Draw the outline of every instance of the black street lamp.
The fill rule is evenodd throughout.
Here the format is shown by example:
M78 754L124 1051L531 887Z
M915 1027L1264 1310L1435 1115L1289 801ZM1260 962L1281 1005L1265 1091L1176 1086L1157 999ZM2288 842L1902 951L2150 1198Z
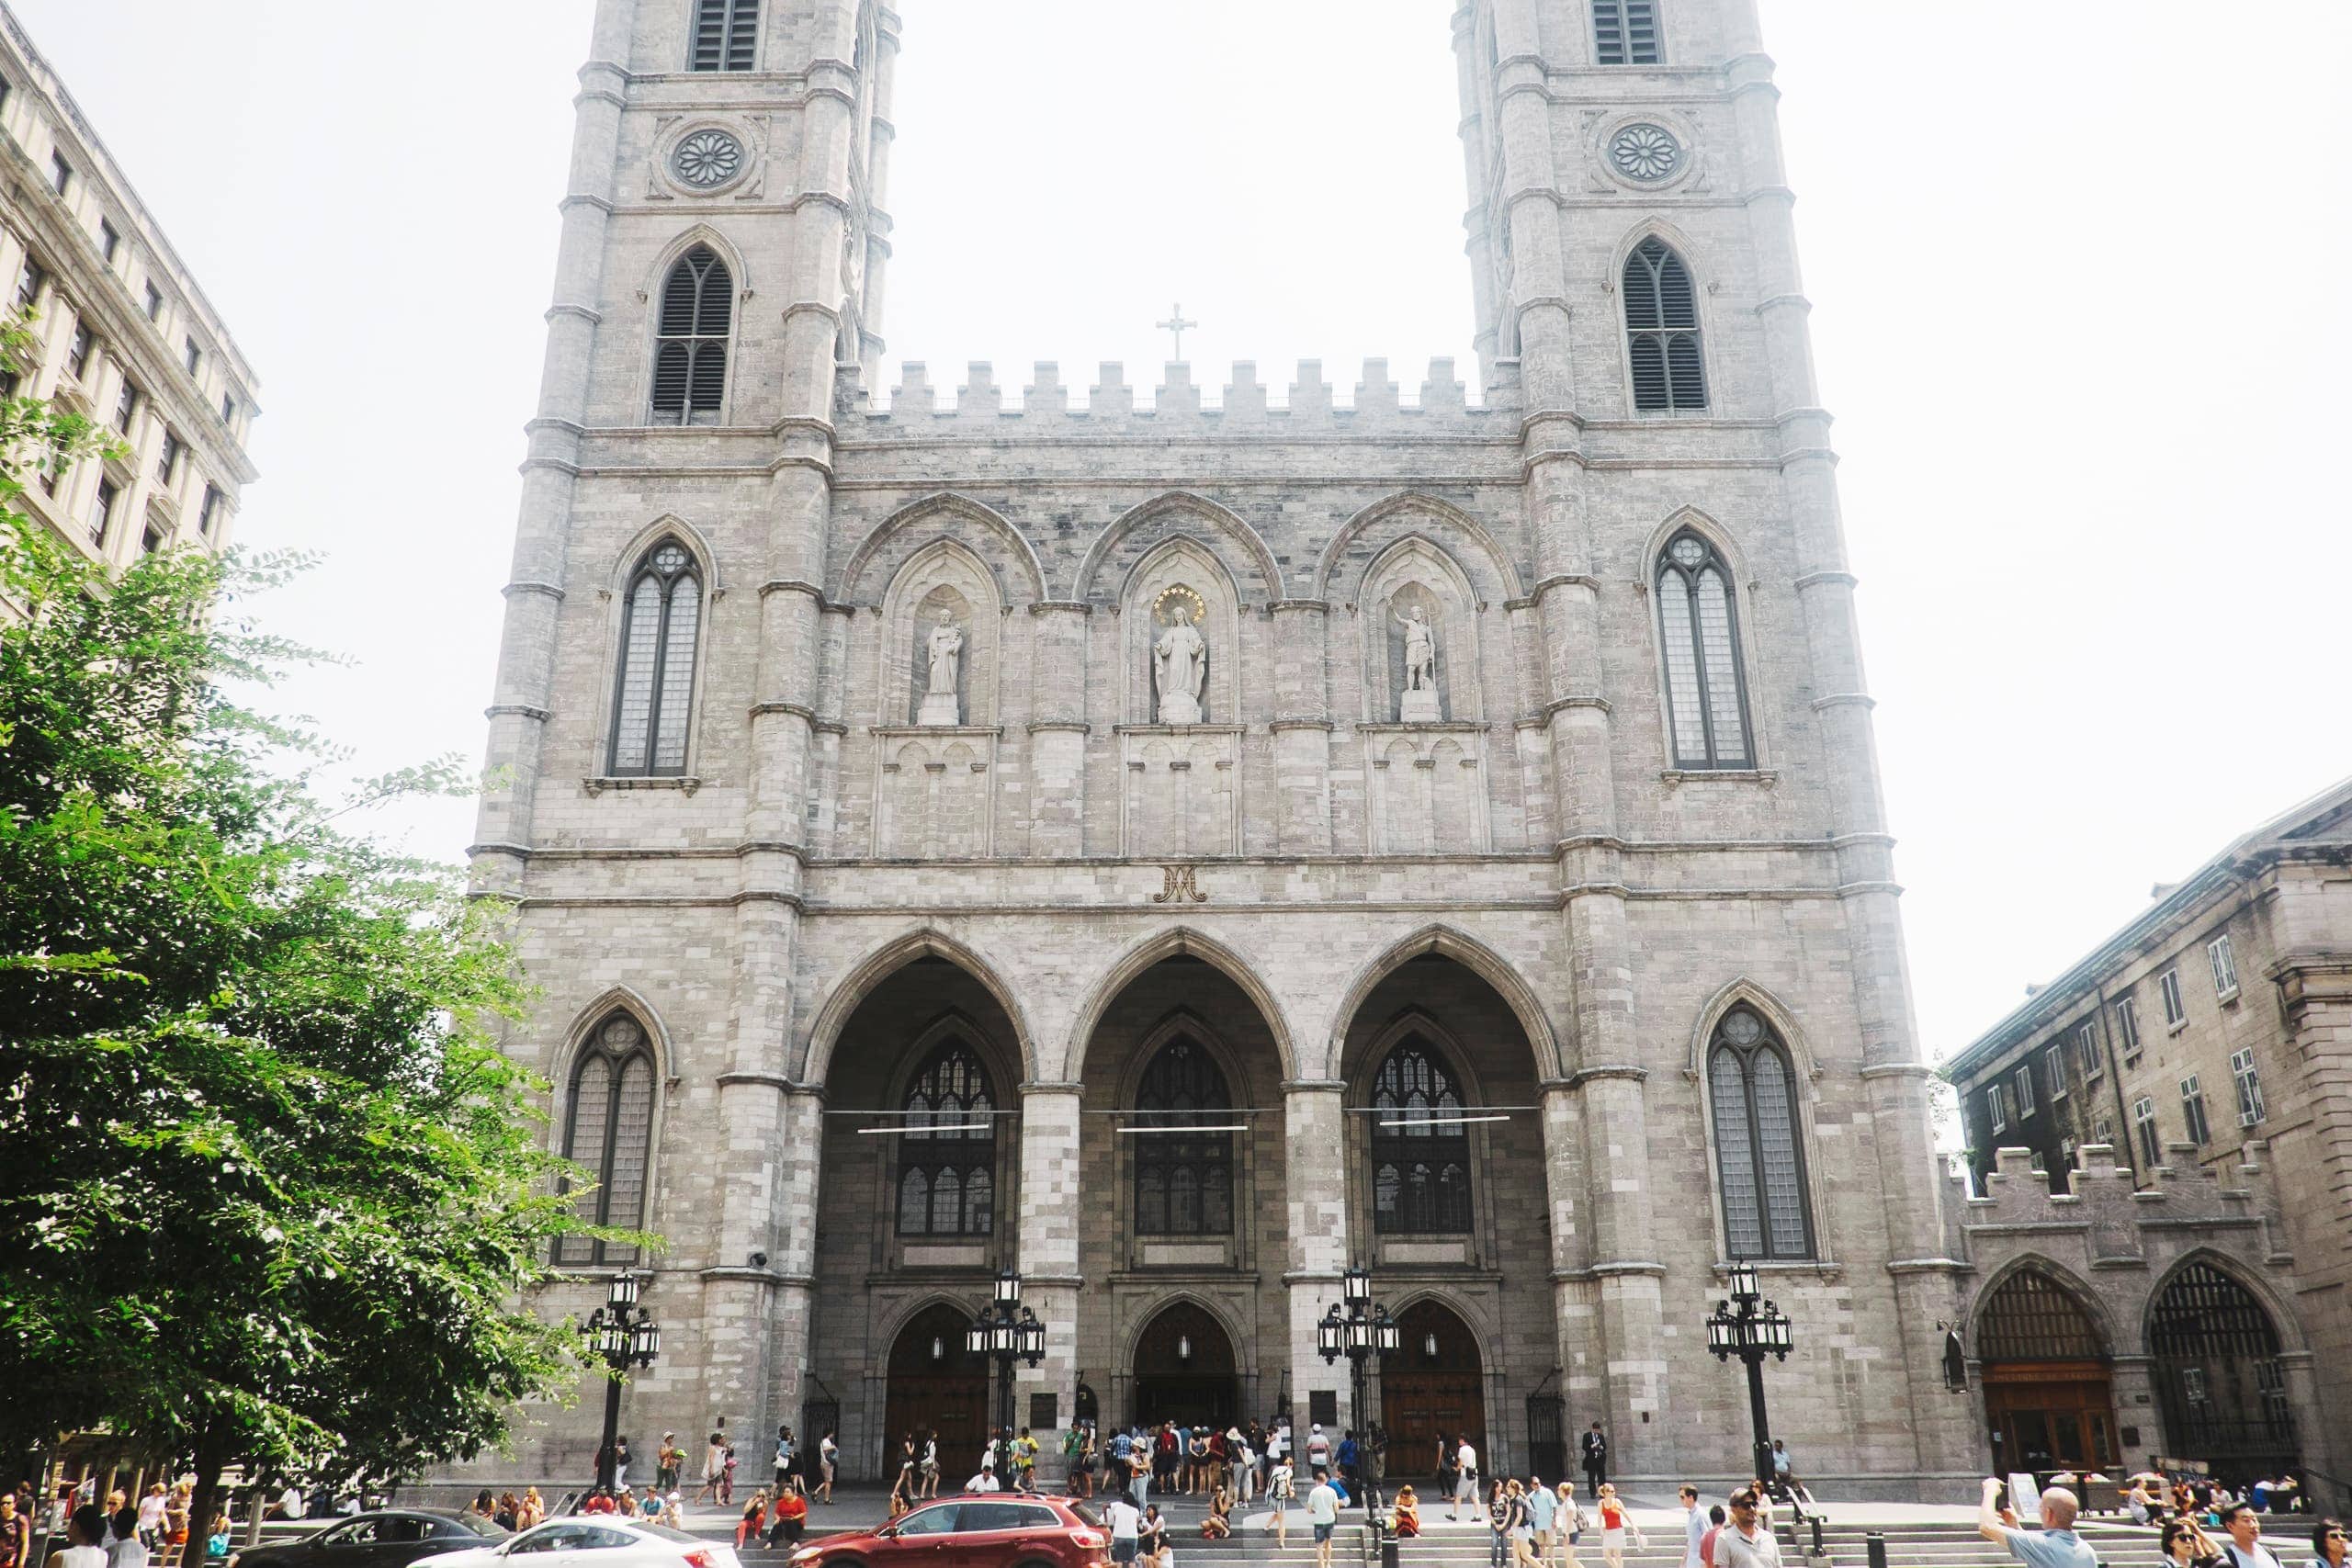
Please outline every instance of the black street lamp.
M1358 1449L1360 1462L1372 1482L1370 1507L1376 1511L1381 1505L1378 1482L1379 1462L1374 1448L1366 1393L1366 1361L1393 1354L1399 1348L1401 1329L1385 1306L1372 1302L1370 1271L1358 1266L1343 1271L1343 1303L1331 1303L1317 1328L1317 1348L1328 1365L1344 1355L1351 1364L1352 1413L1360 1432Z
M992 1302L977 1314L966 1333L967 1352L994 1360L999 1384L997 1431L1010 1431L1013 1423L1013 1362L1019 1359L1034 1368L1043 1361L1046 1331L1033 1311L1020 1302L1021 1278L1015 1270L1004 1269L997 1274Z
M1784 1362L1793 1345L1791 1321L1772 1302L1761 1299L1758 1272L1752 1264L1737 1261L1730 1267L1731 1298L1721 1302L1706 1323L1708 1348L1722 1361L1737 1356L1747 1366L1755 1454L1755 1479L1770 1487L1775 1478L1761 1368L1767 1355Z
M610 1491L616 1486L620 1396L625 1374L632 1367L650 1366L660 1350L661 1330L648 1309L638 1305L642 1281L639 1275L625 1271L610 1279L606 1304L595 1310L580 1327L589 1356L605 1361L607 1381L602 1444L597 1458L597 1486Z

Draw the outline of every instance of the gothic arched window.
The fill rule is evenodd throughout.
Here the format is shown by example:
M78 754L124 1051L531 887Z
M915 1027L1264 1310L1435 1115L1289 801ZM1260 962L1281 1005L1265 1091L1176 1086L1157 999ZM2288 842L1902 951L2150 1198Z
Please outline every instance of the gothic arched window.
M755 67L760 0L696 0L690 63L693 72L749 72Z
M903 1100L899 1155L897 1227L901 1235L986 1236L993 1233L996 1150L993 1115L996 1106L989 1074L974 1051L960 1040L948 1042L933 1054L910 1087Z
M618 1013L594 1028L571 1071L563 1146L564 1156L587 1168L597 1184L579 1194L574 1210L581 1219L601 1225L636 1229L643 1227L655 1089L653 1053L644 1031L633 1016ZM574 1235L558 1239L552 1260L559 1265L634 1264L639 1258L636 1247Z
M1674 765L1684 769L1736 769L1755 766L1737 627L1734 574L1716 550L1700 535L1685 530L1669 541L1659 558L1656 581Z
M1646 411L1704 411L1707 405L1695 292L1688 266L1661 239L1645 239L1626 259L1622 278L1635 409Z
M718 424L726 390L729 338L731 328L732 284L729 269L708 245L696 245L675 262L663 285L657 323L658 333L651 398L651 421L657 424Z
M1374 1229L1390 1234L1461 1235L1472 1230L1469 1139L1462 1122L1464 1101L1455 1080L1433 1047L1416 1035L1399 1043L1385 1058L1375 1076L1372 1098L1374 1113L1371 1145Z
M703 590L693 556L675 538L666 538L647 551L625 592L609 766L611 776L676 776L684 773Z
M1230 1132L1192 1132L1190 1128L1230 1123L1233 1106L1224 1076L1207 1052L1193 1040L1179 1035L1161 1049L1147 1068L1136 1095L1136 1134L1134 1139L1136 1231L1143 1235L1226 1235L1233 1227L1233 1145Z
M1805 1170L1799 1134L1794 1072L1789 1053L1755 1011L1737 1007L1719 1022L1709 1048L1708 1074L1728 1255L1733 1258L1809 1259L1814 1254Z

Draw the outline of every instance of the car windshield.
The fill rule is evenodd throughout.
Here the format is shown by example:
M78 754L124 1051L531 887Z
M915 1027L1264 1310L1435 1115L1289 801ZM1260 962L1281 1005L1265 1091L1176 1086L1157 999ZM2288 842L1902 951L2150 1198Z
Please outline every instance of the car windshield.
M460 1517L458 1523L474 1533L488 1539L496 1540L503 1539L510 1533L490 1517L469 1514Z

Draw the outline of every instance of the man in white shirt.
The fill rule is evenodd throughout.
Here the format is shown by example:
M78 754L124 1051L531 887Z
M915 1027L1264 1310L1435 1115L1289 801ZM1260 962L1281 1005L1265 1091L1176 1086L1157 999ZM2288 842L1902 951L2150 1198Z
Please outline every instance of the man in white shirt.
M1683 1568L1708 1568L1700 1548L1710 1522L1706 1513L1701 1506L1700 1495L1695 1486L1684 1485L1679 1490L1679 1498L1686 1510L1686 1551Z
M1759 1497L1753 1485L1733 1493L1728 1500L1730 1522L1716 1534L1713 1568L1781 1568L1781 1558L1776 1537L1759 1516Z
M1317 1568L1329 1568L1332 1561L1332 1535L1338 1520L1340 1506L1338 1491L1331 1485L1327 1471L1318 1468L1315 1472L1316 1483L1308 1497L1306 1509L1316 1541Z
M1466 1503L1472 1505L1475 1517L1478 1505L1477 1453L1466 1434L1460 1439L1455 1457L1456 1481L1451 1517L1458 1522L1462 1517L1462 1507Z
M995 1493L1002 1489L992 1467L984 1464L983 1468L966 1483L965 1491L968 1493Z
M2278 1560L2260 1543L2261 1517L2249 1503L2241 1502L2224 1507L2221 1515L2221 1524L2228 1533L2229 1540L2222 1549L2230 1568L2281 1568Z
M1102 1507L1102 1513L1111 1533L1111 1556L1113 1562L1123 1564L1134 1562L1137 1553L1141 1512L1124 1493L1114 1491L1106 1494L1108 1500Z

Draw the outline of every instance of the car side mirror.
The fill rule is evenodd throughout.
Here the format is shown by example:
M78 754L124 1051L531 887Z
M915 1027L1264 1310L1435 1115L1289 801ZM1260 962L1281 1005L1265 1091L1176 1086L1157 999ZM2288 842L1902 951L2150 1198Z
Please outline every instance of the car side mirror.
M901 1533L900 1528L897 1525L893 1524L885 1527L877 1532L878 1539L897 1539Z

